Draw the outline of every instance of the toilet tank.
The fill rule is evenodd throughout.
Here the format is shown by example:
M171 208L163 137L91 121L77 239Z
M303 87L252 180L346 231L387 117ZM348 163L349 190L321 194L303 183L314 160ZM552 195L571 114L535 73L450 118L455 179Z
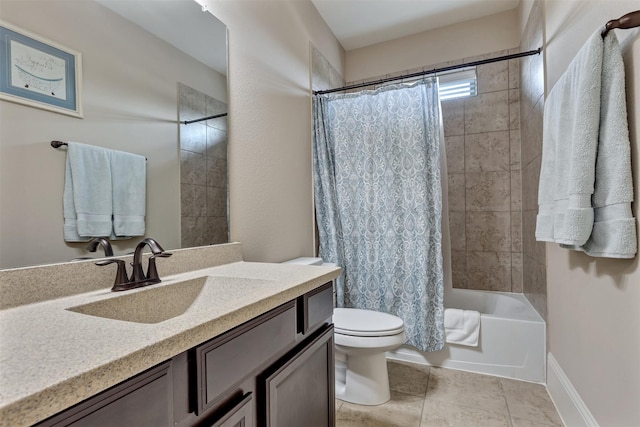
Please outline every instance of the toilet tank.
M282 262L286 264L310 265L317 265L334 266L338 265L334 263L327 263L323 262L322 258L316 257L300 257L288 261ZM333 297L333 304L336 308L336 293L335 284L334 282Z
M289 264L310 265L320 265L324 264L322 258L314 257L301 257L293 259L284 262L282 263Z
M300 257L294 259L283 262L283 263L288 264L311 265L337 266L337 264L328 262L324 262L322 258L316 257Z

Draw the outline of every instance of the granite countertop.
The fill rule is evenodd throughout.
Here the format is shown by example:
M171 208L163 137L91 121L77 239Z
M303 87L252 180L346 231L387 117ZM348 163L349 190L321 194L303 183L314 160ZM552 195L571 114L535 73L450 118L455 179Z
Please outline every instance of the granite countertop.
M21 426L36 423L166 360L200 344L307 292L337 277L341 271L338 267L241 262L236 262L218 266L165 277L162 283L139 289L116 293L106 289L25 305L0 311L0 426ZM74 312L67 309L101 300L121 297L126 294L142 292L206 276L206 282L195 301L183 314L157 323L138 323L110 319Z

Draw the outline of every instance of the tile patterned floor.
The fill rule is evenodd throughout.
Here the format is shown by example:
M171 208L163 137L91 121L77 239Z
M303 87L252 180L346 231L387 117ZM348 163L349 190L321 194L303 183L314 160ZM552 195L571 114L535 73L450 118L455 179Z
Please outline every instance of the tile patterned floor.
M336 427L342 427L495 427L563 427L562 422L544 386L530 383L459 371L393 361L388 362L391 392L391 401L379 406L362 406L336 400Z

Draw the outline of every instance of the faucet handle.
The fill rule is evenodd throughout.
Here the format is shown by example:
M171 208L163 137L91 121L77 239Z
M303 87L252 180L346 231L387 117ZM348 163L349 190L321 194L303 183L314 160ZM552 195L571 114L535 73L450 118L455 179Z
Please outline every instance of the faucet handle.
M172 253L161 252L163 253L156 254L149 257L148 269L147 274L147 281L153 281L153 283L158 283L161 281L158 274L156 264L156 258L161 257L171 257Z
M99 266L103 266L108 265L116 262L118 266L116 275L113 286L111 290L114 291L120 291L125 290L130 288L129 280L126 269L126 263L124 260L116 259L110 259L106 260L100 261L94 263Z

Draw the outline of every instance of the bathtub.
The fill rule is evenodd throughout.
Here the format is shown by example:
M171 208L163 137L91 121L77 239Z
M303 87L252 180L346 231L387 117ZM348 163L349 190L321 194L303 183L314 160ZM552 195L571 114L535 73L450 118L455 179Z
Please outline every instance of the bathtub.
M522 294L457 289L447 290L445 297L445 307L479 311L481 313L479 343L478 347L471 347L446 343L443 350L436 352L422 352L411 346L403 346L396 351L387 353L388 358L509 378L538 383L545 383L546 361L545 353L546 343L546 329L545 322Z

